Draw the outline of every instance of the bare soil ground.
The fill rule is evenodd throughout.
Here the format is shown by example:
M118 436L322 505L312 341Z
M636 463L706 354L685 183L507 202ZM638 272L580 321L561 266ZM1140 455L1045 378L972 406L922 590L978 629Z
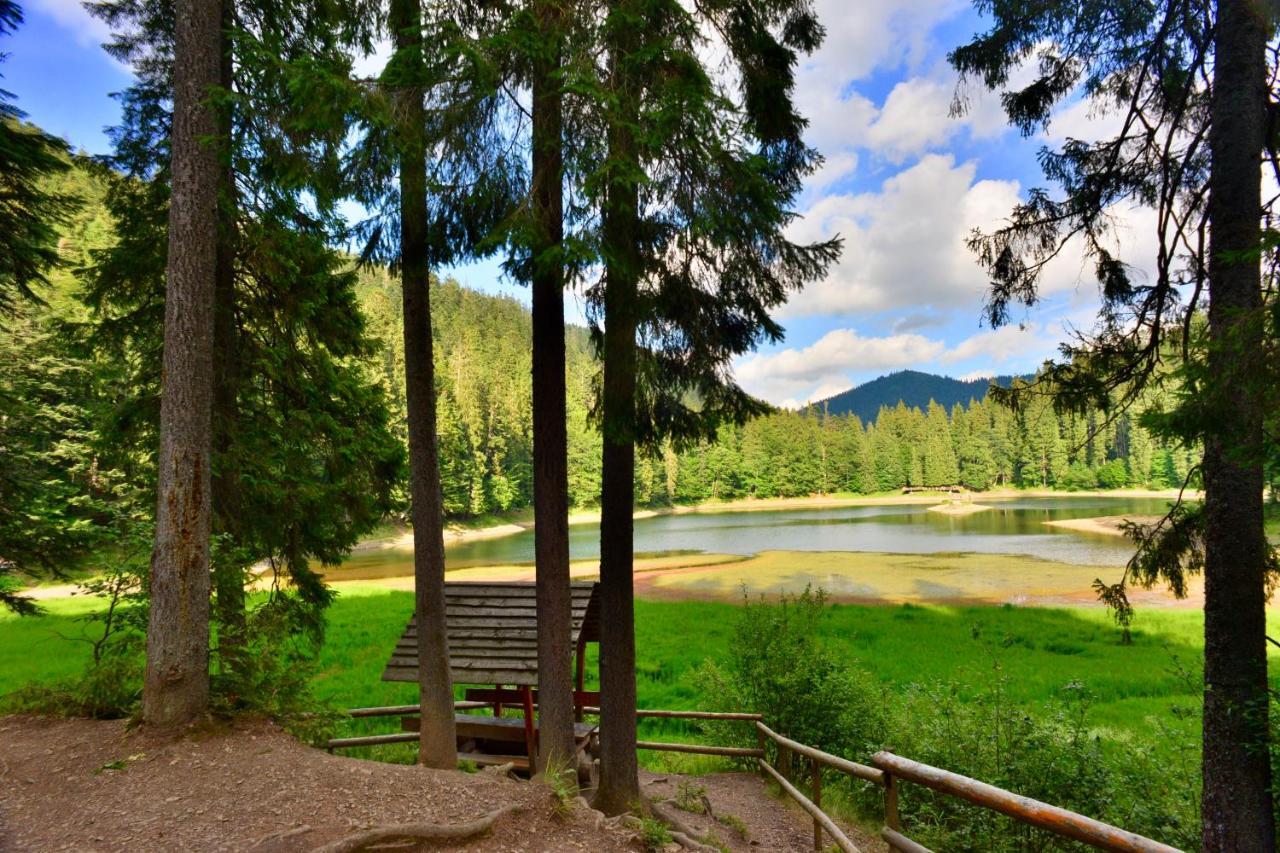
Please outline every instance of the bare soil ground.
M310 850L375 825L430 821L455 824L472 820L511 804L520 810L500 820L489 836L462 848L501 851L583 850L636 851L628 830L605 824L597 828L594 813L580 809L564 818L556 816L548 787L486 772L473 774L380 763L330 755L306 746L268 723L242 724L193 732L182 738L127 731L123 722L0 717L0 851L253 851L260 853Z
M391 850L580 851L641 851L632 829L579 805L561 815L547 786L487 771L472 774L382 763L334 755L307 746L267 722L211 725L177 737L143 730L129 731L123 721L0 717L0 851L253 851L257 853L307 852L370 827L403 823L463 824L507 806L515 807L483 837L461 844L414 844L377 848ZM731 850L811 851L811 820L796 808L769 796L758 778L748 774L721 774L697 779L712 805L712 816L675 812L700 834L711 830ZM645 775L644 794L653 800L674 796L682 777ZM883 849L871 842L862 849Z
M721 773L698 777L690 777L641 771L641 789L646 798L663 802L679 798L681 784L692 787L693 792L702 789L711 814L677 810L673 813L700 837L713 836L722 845L735 853L750 851L813 851L813 821L793 801L768 795L759 776L749 773ZM887 845L860 827L837 822L861 851L885 851ZM824 845L833 844L832 839L824 834ZM698 800L687 796L690 791L687 786L685 800Z

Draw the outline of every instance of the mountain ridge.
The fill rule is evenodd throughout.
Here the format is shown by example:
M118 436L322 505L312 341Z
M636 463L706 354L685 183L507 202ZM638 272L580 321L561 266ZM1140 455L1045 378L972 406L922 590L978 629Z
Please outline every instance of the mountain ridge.
M887 374L824 399L809 404L804 408L820 410L832 415L855 414L864 422L874 421L881 407L895 407L900 402L909 407L925 409L931 400L949 409L957 404L967 405L985 397L992 382L1007 387L1015 377L1010 375L1000 375L966 380L913 370L901 370Z

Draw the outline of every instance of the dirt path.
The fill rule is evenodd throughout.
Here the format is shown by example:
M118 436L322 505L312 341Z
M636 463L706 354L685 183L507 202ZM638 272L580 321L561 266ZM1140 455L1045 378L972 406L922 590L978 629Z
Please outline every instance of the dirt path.
M487 771L472 774L382 763L331 755L304 745L265 721L213 727L177 739L143 731L128 731L123 721L57 720L27 717L0 717L0 851L249 851L271 853L307 851L372 826L410 822L462 823L509 805L518 810L498 821L489 835L463 845L401 846L393 849L461 849L483 851L641 851L635 832L580 805L560 815L548 787ZM734 853L750 851L803 851L812 849L811 821L797 808L767 795L759 778L749 774L718 774L691 781L706 791L714 816L675 813L700 832L712 831ZM674 796L683 777L644 775L644 794L654 800ZM858 833L863 849L882 850L878 842Z
M714 836L726 849L739 853L750 851L789 851L803 853L813 850L813 820L791 800L774 798L767 793L760 778L752 773L721 773L698 777L658 774L641 770L641 792L651 800L663 801L678 798L683 785L686 802L698 802L697 792L703 793L711 807L711 814L675 810L674 814L702 837ZM885 851L888 846L859 827L842 823L841 827L861 851ZM832 838L824 835L824 844L832 844Z
M629 831L606 825L596 828L593 812L578 810L565 819L555 815L547 787L487 772L473 774L380 763L330 755L303 745L266 722L219 728L177 739L127 731L123 722L0 717L0 851L255 851L259 853L303 852L373 825L415 821L462 822L479 818L502 806L516 805L520 811L498 822L492 834L464 849L539 851L550 850L635 851Z

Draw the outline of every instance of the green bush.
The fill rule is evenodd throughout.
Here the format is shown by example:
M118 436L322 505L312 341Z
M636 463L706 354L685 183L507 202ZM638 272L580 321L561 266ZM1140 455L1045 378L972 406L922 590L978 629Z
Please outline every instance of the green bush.
M724 667L707 661L698 672L697 683L702 693L724 709L747 710L764 715L768 725L780 734L829 752L851 756L864 755L878 748L885 729L881 690L865 672L822 642L817 629L826 615L824 592L807 589L798 596L783 595L777 605L745 600ZM723 733L737 732L737 741L754 741L754 736L744 736L742 724L720 727Z
M1126 463L1121 459L1114 459L1105 463L1098 468L1096 473L1098 486L1105 489L1116 489L1130 485L1130 475Z
M144 593L146 564L144 552L122 552L119 560L111 562L102 575L79 584L79 593L100 598L104 606L78 618L85 626L81 639L91 647L90 661L81 676L56 682L31 684L6 697L3 710L15 712L111 719L133 716L139 705L142 691L147 605Z
M1088 467L1085 463L1077 461L1071 465L1058 482L1058 486L1069 491L1089 490L1098 487L1098 479L1094 471Z

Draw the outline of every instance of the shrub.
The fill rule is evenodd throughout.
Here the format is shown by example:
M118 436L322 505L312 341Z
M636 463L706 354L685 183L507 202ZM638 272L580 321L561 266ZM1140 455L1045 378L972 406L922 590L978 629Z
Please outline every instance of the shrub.
M1129 485L1130 477L1126 463L1121 459L1115 459L1101 465L1096 472L1098 485L1105 489L1118 489Z
M111 563L103 575L79 584L79 593L101 598L103 607L78 618L85 627L79 639L91 646L90 662L80 676L56 682L27 685L7 698L4 709L17 712L110 719L132 716L138 708L142 690L147 604L143 591L146 567L146 549L122 552L119 559Z
M667 845L672 843L673 838L669 829L665 823L653 817L641 817L640 822L640 840L645 850L654 853L664 850Z
M315 659L319 646L318 637L303 628L313 617L310 607L292 595L276 592L265 602L247 613L245 626L239 644L232 653L216 646L211 684L212 705L215 712L231 715L240 714L268 716L287 724L311 709L314 704L311 685L315 671Z
M869 675L823 643L818 630L825 616L826 594L808 588L798 596L782 595L777 605L745 599L725 666L708 661L700 669L696 679L703 694L725 709L753 711L764 715L768 725L781 734L826 751L851 756L864 755L877 749L886 728L882 710L882 694ZM737 733L737 740L754 742L754 736L744 736L744 727L740 723L719 727L723 734Z
M1072 463L1057 485L1069 491L1076 491L1094 489L1098 484L1098 479L1094 471L1084 463L1079 461Z

